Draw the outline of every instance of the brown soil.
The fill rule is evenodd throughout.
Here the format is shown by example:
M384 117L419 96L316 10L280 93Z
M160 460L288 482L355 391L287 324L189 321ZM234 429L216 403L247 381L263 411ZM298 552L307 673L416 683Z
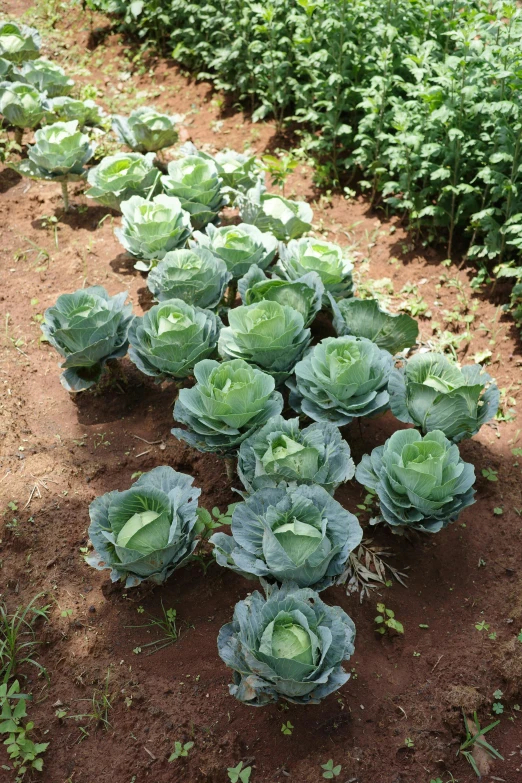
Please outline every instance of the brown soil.
M25 181L6 168L0 174L2 338L0 372L3 377L1 402L0 543L2 593L10 609L44 591L51 606L49 623L37 632L43 641L39 659L49 673L49 683L30 672L22 688L35 694L29 710L41 740L50 742L41 779L47 783L168 783L225 782L228 768L242 760L253 765L252 783L285 780L313 783L322 779L320 765L331 758L342 767L340 783L426 783L438 777L468 783L476 779L465 759L455 756L465 730L460 710L478 710L483 726L492 721L493 691L503 690L504 714L488 738L506 759L493 764L484 779L513 783L522 777L521 713L515 705L522 702L522 644L515 639L522 627L521 516L522 503L520 469L511 448L521 445L517 420L487 426L472 440L462 444L462 456L477 466L477 502L455 525L433 537L397 538L385 530L375 531L375 541L394 552L394 566L408 571L407 590L396 583L380 594L406 628L404 637L378 637L373 630L378 594L362 602L339 587L328 590L323 597L348 611L358 628L352 680L319 706L247 708L228 695L230 674L217 655L216 633L253 584L212 564L205 576L197 565L176 573L163 588L123 590L83 563L91 499L110 490L129 487L132 474L164 463L195 476L203 506L224 508L235 500L220 460L190 450L171 437L173 390L141 375L127 358L120 362L126 381L72 398L60 386L57 354L40 340L38 317L61 294L85 285L104 284L111 294L127 289L137 314L148 301L144 277L134 271L113 234L114 217L86 200L79 185L73 188L74 210L63 216L58 185ZM462 331L462 324L444 325L444 312L458 305L456 288L439 284L442 273L461 281L463 296L478 305L470 342L464 341L458 356L470 360L477 351L491 350L491 371L507 394L505 412L520 399L520 345L514 325L500 311L504 290L486 297L473 294L467 269L441 267L445 252L412 248L399 220L372 212L364 199L320 198L311 183L311 168L301 165L287 186L287 192L313 201L317 225L331 239L356 245L362 281L391 278L395 306L408 296L399 293L405 283L416 283L433 316L421 319L422 339L432 338L434 320L452 331ZM51 30L28 0L8 1L3 10L15 16L28 9L44 31L45 54L63 62L77 81L99 85L110 99L120 95L122 113L129 99L148 89L146 102L187 114L184 136L199 144L240 149L249 141L258 153L277 144L271 123L253 125L237 110L220 111L223 103L208 83L195 83L169 61L147 64L145 76L133 72L124 56L133 52L113 34L94 36L103 43L89 51L90 20L72 5ZM130 627L146 622L147 613L159 617L162 605L176 608L182 635L177 643L151 656L135 651L156 633ZM355 459L384 441L398 425L391 415L344 430ZM90 721L56 717L58 707L71 716L88 713L94 690L102 688L109 669L112 706L108 731ZM352 481L337 492L337 499L352 511L362 498L361 488ZM166 763L175 740L195 742L187 759ZM42 216L58 216L57 233L42 226ZM498 471L498 482L489 481L480 473L485 467ZM282 735L281 725L290 719L294 735ZM13 779L4 767L0 780ZM484 620L490 630L475 629Z

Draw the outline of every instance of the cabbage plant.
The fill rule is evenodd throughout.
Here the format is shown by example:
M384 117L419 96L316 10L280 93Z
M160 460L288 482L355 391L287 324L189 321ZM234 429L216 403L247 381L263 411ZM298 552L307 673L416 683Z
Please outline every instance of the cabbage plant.
M19 173L34 179L41 179L61 182L65 211L69 206L67 182L82 180L86 175L84 164L90 160L94 152L88 136L79 131L77 120L65 123L56 123L43 127L35 132L35 144L28 146L28 160L24 160L14 166Z
M242 200L240 210L241 219L246 223L251 223L264 232L270 232L279 240L285 242L300 237L310 230L313 217L313 210L307 202L289 200L280 195L263 192L264 188L261 184L249 191L246 198Z
M264 187L265 174L261 167L260 161L256 157L226 149L215 154L214 159L223 183L223 193L228 196L231 205L236 205L238 200L259 183Z
M192 232L190 216L182 207L178 198L161 194L151 199L135 196L121 203L122 219L121 228L116 228L114 232L119 241L131 255L138 259L135 268L144 271L149 271L155 261L160 260L170 251L184 246Z
M157 302L175 298L182 299L189 304L211 309L216 308L222 300L227 286L232 277L223 261L204 247L194 247L190 250L180 249L167 253L159 264L149 272L146 284Z
M277 248L277 240L270 234L264 233L254 226L242 223L238 225L226 226L217 228L213 225L208 225L205 233L197 231L193 234L192 244L207 248L219 258L223 260L235 280L244 275L255 264L261 269L265 268L273 261Z
M243 304L248 305L265 300L278 302L279 304L291 307L303 316L305 326L309 326L321 308L324 291L324 286L317 272L311 272L291 281L281 279L277 277L270 278L256 265L252 265L246 273L238 282L238 290Z
M97 570L111 569L111 581L125 580L125 588L136 586L145 580L158 584L162 583L176 570L188 562L196 546L197 503L201 490L192 486L193 478L164 465L144 474L126 491L112 491L97 498L90 505L89 511L91 522L88 534L96 551L85 560Z
M349 553L359 545L362 539L362 529L356 517L345 509L320 486L313 485L294 488L285 487L260 489L234 508L231 526L231 535L216 533L210 538L218 564L249 578L280 582L291 581L301 587L311 587L318 592L332 585L344 570Z
M17 24L13 22L5 22L0 25L0 57L14 63L19 64L27 60L32 60L38 58L41 45L41 37L38 31L34 28L21 24Z
M239 450L237 472L242 483L248 493L267 487L276 487L283 483L291 487L316 484L332 494L338 486L354 476L355 468L350 452L350 448L335 425L328 423L315 423L301 430L299 428L299 418L285 419L281 416L275 416L242 443Z
M389 406L388 381L393 365L393 356L365 338L344 336L336 338L325 338L308 353L295 367L295 379L288 379L287 384L291 390L290 403L297 412L302 413L319 422L331 421L338 426L348 425L355 417L372 416L385 411Z
M89 99L83 100L75 99L69 96L60 96L44 101L44 118L47 123L77 121L81 129L86 126L97 127L103 127L105 123L105 113L95 102Z
M167 379L180 379L191 375L197 362L212 355L216 351L221 322L213 312L186 303L179 299L171 299L154 306L141 317L135 317L129 331L129 357L143 373L156 378L157 383Z
M200 362L193 368L197 384L189 389L181 389L174 408L174 419L187 426L187 430L175 428L171 431L174 436L203 452L212 452L225 456L235 453L241 442L273 416L282 413L283 399L279 392L274 391L275 383L272 377L240 360L227 361L222 363L208 359Z
M462 460L457 446L451 443L440 430L434 430L423 436L414 429L396 431L383 445L374 449L370 455L364 455L356 471L356 480L376 492L379 500L382 517L393 528L411 528L425 532L437 532L457 519L463 509L474 503L474 491L475 474L473 465Z
M406 313L392 314L380 308L377 299L345 299L337 302L330 294L330 303L333 313L333 325L338 335L352 335L369 339L381 348L395 354L416 344L419 330L417 321Z
M103 287L95 286L59 296L55 305L45 310L41 329L48 342L66 359L61 365L64 371L61 376L61 384L70 392L82 391L93 386L100 380L105 364L109 360L123 357L127 353L129 327L133 318L131 305L124 305L128 294L124 292L111 297Z
M168 174L162 177L162 185L165 192L169 195L179 198L182 206L190 215L193 228L199 229L216 220L220 209L226 202L222 194L222 180L213 161L190 155L169 163L167 168Z
M295 584L286 583L269 591L266 599L257 591L236 605L233 620L221 628L218 638L218 652L223 661L234 672L233 683L229 686L230 694L247 705L262 706L282 699L298 704L315 704L347 682L350 676L341 666L354 654L355 624L340 607L326 605L315 591L308 588L298 589Z
M41 121L44 115L43 96L32 86L24 83L15 81L16 82L0 82L0 112L5 118L9 124L15 126L17 143L21 145L23 138L23 129L34 129Z
M13 69L14 67L12 63L8 60L0 57L0 80L4 81L12 81L14 73Z
M500 397L500 391L490 375L479 365L471 365L460 368L443 354L427 352L414 355L401 369L393 368L389 382L390 406L393 413L400 421L414 424L424 433L440 429L453 443L471 437L477 433L482 425L494 417L498 409Z
M178 136L177 126L181 119L180 115L169 116L151 107L141 107L131 112L129 118L119 115L112 116L112 125L120 141L138 152L155 152L167 147L171 146L177 142Z
M19 80L31 85L41 93L45 93L48 98L69 95L74 86L74 81L67 76L63 68L47 59L42 58L25 62L17 72Z
M304 328L303 316L291 307L281 305L277 302L263 300L251 305L238 307L229 311L228 315L229 325L222 330L219 340L219 354L226 359L242 359L256 365L273 376L277 385L286 380L310 343L311 338L310 329Z
M324 306L329 306L328 292L338 299L353 296L352 261L338 245L323 240L312 238L302 238L290 241L287 246L281 244L279 250L279 259L275 269L277 273L288 280L295 280L310 272L316 272L321 279L325 288L323 302Z
M154 194L159 183L160 173L154 166L154 153L143 155L137 153L119 153L115 155L104 157L98 166L92 168L88 174L88 181L90 188L84 193L87 197L93 199L103 206L121 211L121 203L135 196L145 197Z

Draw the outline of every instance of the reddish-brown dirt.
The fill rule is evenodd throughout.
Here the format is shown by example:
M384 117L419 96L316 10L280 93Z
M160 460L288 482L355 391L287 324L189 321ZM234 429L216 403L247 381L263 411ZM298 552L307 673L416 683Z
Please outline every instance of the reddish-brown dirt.
M303 165L290 177L286 193L313 201L317 227L333 240L354 245L362 283L390 278L395 306L412 295L400 291L406 283L416 284L433 317L420 319L422 340L431 339L435 322L455 333L463 332L462 316L472 311L471 340L460 343L459 358L470 361L477 351L491 350L490 370L506 393L502 408L511 420L484 427L478 436L461 444L462 456L477 466L477 503L448 529L432 537L399 538L384 530L375 531L375 541L394 552L393 565L408 573L407 590L396 583L362 602L339 586L328 590L323 597L347 610L358 626L352 680L318 706L277 705L255 710L236 702L228 693L230 674L216 653L217 631L254 584L212 564L205 576L198 564L177 572L162 588L124 590L84 564L90 503L98 494L129 487L132 474L164 463L194 476L207 509L236 501L219 459L190 450L171 437L173 389L142 376L127 358L121 362L125 382L72 398L59 384L58 354L40 340L39 315L62 293L87 285L104 284L111 294L126 289L138 315L149 305L144 277L134 271L112 232L120 218L89 202L75 185L71 212L63 216L58 185L26 181L4 167L0 174L2 341L1 345L0 576L2 596L10 610L41 592L50 606L50 622L38 628L40 662L48 671L49 682L31 672L21 686L34 694L29 709L39 739L50 743L41 780L47 783L224 783L228 768L242 760L253 767L251 783L287 780L310 783L323 779L320 765L331 759L342 766L339 783L429 783L437 778L469 783L477 777L457 751L464 734L462 712L477 709L483 726L493 720L494 691L503 690L504 713L488 738L504 757L485 772L484 779L516 783L522 773L522 645L516 638L522 627L522 499L520 469L511 449L522 446L516 409L520 394L520 344L515 327L500 309L505 291L479 297L469 286L469 270L440 266L445 253L411 247L399 221L371 211L365 200L320 197L311 185L311 168ZM276 143L271 123L253 125L237 110L220 115L222 101L208 83L195 83L170 62L129 65L132 50L114 34L98 35L98 47L87 49L91 20L71 4L51 28L32 2L3 2L3 11L16 17L24 12L43 29L45 54L63 63L80 83L96 84L122 113L133 99L186 114L183 137L218 149L227 146L241 150L248 141L259 154ZM134 627L160 615L162 605L176 608L182 635L177 643L149 656L137 649L156 637L154 631ZM391 415L343 430L356 460L391 434L398 424ZM404 636L380 637L373 631L377 600L384 600L404 625ZM76 721L72 716L90 713L93 694L102 688L109 671L109 730L86 718ZM352 481L337 491L336 499L353 511L364 494ZM187 758L167 763L176 740L195 743ZM41 218L57 215L56 236ZM293 736L282 735L281 725L290 719ZM485 467L496 471L497 482L482 476ZM8 783L14 774L2 768L0 779ZM441 275L460 282L461 290L443 281ZM445 313L458 307L455 323ZM321 334L331 328L323 318Z

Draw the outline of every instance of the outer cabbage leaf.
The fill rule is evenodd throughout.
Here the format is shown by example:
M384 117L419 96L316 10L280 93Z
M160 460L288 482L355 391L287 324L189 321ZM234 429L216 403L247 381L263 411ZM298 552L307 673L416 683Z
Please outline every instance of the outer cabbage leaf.
M160 173L154 166L154 154L150 153L144 156L138 153L120 153L103 158L99 165L89 170L87 179L91 187L84 193L87 197L95 200L103 206L116 210L121 212L121 203L129 200L134 196L146 197L153 196L159 187Z
M205 233L195 231L190 245L205 247L224 262L234 279L241 277L250 270L253 265L257 265L261 269L265 268L273 261L277 248L277 240L270 234L264 233L254 226L242 223L236 226L225 226L217 228L212 225L208 225Z
M351 334L360 337L365 337L393 355L416 344L419 330L418 323L410 316L404 313L392 314L380 308L377 300L373 299L360 300L354 298L337 301L329 294L330 303L333 313L333 325L338 335Z
M112 125L119 139L137 152L154 152L173 145L177 142L178 138L177 126L182 118L180 114L171 116L159 112L151 107L141 107L131 112L129 118L119 115L112 116Z
M0 112L11 125L23 129L31 129L36 127L41 121L44 115L43 101L45 96L41 95L38 90L30 85L17 81L12 82L4 82L0 83Z
M353 281L352 277L353 263L342 248L335 244L322 240L309 237L304 237L298 240L291 240L287 246L280 244L279 251L279 259L275 269L276 273L288 280L297 280L307 273L316 272L321 279L325 289L323 297L323 305L328 307L330 302L328 294L332 294L335 299L339 299L353 296Z
M17 24L13 22L5 22L0 25L0 57L11 62L18 64L38 57L41 45L41 37L38 31L34 28L21 24Z
M157 301L176 298L181 299L190 304L209 309L213 309L218 306L232 277L223 261L203 247L194 247L190 249L181 249L167 253L159 264L149 272L146 284Z
M18 77L20 81L31 85L41 93L45 93L48 98L69 95L74 86L74 80L68 77L63 69L57 64L43 58L25 62L17 71Z
M307 202L289 200L280 195L264 193L264 186L260 184L249 191L246 198L242 199L240 210L241 219L246 223L250 223L258 227L262 232L270 232L279 240L285 242L300 237L312 228L313 210Z
M84 101L67 96L61 96L44 101L44 119L48 123L77 121L80 128L87 126L94 127L104 127L105 121L105 112L93 101L88 99Z
M216 221L219 211L226 201L222 193L222 180L214 163L198 156L191 155L168 163L168 175L162 177L162 185L166 194L179 198L182 206L190 215L193 228L198 229L204 228L208 224Z
M243 304L248 305L265 300L278 302L279 304L291 307L303 316L305 326L310 326L322 306L322 300L324 292L324 286L319 275L314 271L292 281L284 280L274 277L269 279L257 265L252 265L246 273L238 282L238 290Z

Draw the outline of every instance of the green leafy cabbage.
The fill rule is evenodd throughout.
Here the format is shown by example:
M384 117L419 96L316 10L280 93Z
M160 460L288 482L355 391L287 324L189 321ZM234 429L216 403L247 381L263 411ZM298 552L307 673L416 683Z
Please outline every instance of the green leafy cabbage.
M401 421L414 424L424 433L434 430L440 430L450 439L455 442L471 437L477 433L482 425L493 418L498 410L500 395L499 389L489 374L479 365L464 366L460 370L457 365L442 354L428 352L416 354L401 368L394 368L390 376L389 388L391 411Z
M105 112L93 101L88 99L84 101L67 96L60 96L44 101L45 121L49 123L77 121L81 129L86 126L99 127L103 127L105 123Z
M295 379L288 379L287 384L291 390L290 403L297 412L301 412L318 422L330 421L339 427L349 423L356 417L372 416L385 411L389 406L388 381L393 364L393 356L365 338L345 336L336 338L326 338L313 348L295 367Z
M177 126L181 119L180 115L169 116L151 107L141 107L131 112L128 118L118 115L112 116L112 125L120 140L137 152L154 152L173 145L177 142L178 138Z
M277 487L283 482L292 487L304 484L309 485L318 484L331 494L342 483L354 477L355 469L348 443L343 439L339 430L335 425L328 423L315 423L300 431L298 418L286 420L281 416L275 416L241 444L238 457L238 475L248 493L267 487Z
M221 628L218 638L218 652L225 664L234 671L233 684L229 685L230 694L247 705L260 706L276 702L281 698L297 704L315 704L347 682L350 676L342 667L342 662L349 660L354 651L355 624L341 608L327 606L314 591L308 588L298 589L294 583L285 583L282 587L269 590L266 599L257 591L236 605L233 620Z
M39 93L39 91L30 85L20 82L4 82L0 83L0 112L10 124L21 129L31 129L36 127L41 121L44 115L44 108L43 104L44 96Z
M356 480L377 493L383 518L392 527L412 528L424 532L437 532L457 519L461 511L474 502L474 488L475 475L474 466L461 460L458 447L450 442L440 430L434 430L423 436L414 429L396 431L383 445L374 449L370 455L365 455L356 470Z
M248 305L265 300L278 302L279 304L291 307L303 316L305 326L309 326L321 308L324 291L324 286L317 272L311 272L293 281L283 280L277 277L270 278L256 265L252 265L246 273L238 282L238 290L243 304Z
M296 280L310 272L316 272L322 280L325 290L323 301L324 306L329 306L328 292L337 299L353 296L353 281L352 277L353 265L352 260L348 258L342 248L335 244L322 240L307 237L290 241L287 246L281 244L279 250L279 258L275 271L281 276L289 280Z
M55 123L41 128L35 132L35 144L28 146L28 160L24 160L16 166L16 170L25 175L35 179L66 181L83 179L86 175L84 164L90 160L93 154L93 150L88 136L79 130L77 120L65 123Z
M193 306L178 299L171 299L154 306L142 317L135 317L129 331L129 357L143 373L156 378L158 382L171 378L179 379L191 375L197 362L212 355L216 351L221 322L212 311Z
M36 59L39 55L41 44L41 38L39 32L34 28L21 24L17 24L13 22L5 22L0 25L0 57L11 62L18 64L28 60Z
M144 474L126 491L112 491L95 499L89 509L91 521L89 535L95 550L94 554L86 558L88 563L99 570L111 569L111 581L125 580L125 588L133 587L145 580L158 584L163 583L174 571L187 563L196 546L197 499L202 491L192 486L193 478L178 472L167 466L161 466Z
M74 80L68 77L63 69L57 64L43 58L25 62L17 72L19 80L31 85L41 93L45 93L48 98L69 95L74 86Z
M223 261L203 247L194 247L190 250L181 249L167 253L159 264L149 272L146 284L156 300L161 301L176 298L181 299L190 304L205 308L213 309L217 307L223 298L225 290L232 277Z
M167 175L162 177L162 185L166 194L179 198L183 208L190 214L193 228L199 229L216 220L220 209L226 202L222 194L222 181L214 162L195 155L190 155L169 163Z
M95 286L59 296L55 305L45 311L41 329L48 342L66 359L61 365L64 370L61 376L62 385L70 392L82 391L96 384L101 376L106 362L110 359L120 358L126 354L128 345L128 330L133 317L131 305L124 305L128 295L125 291L111 298L103 287Z
M395 354L416 344L419 330L418 323L410 316L405 313L391 314L380 308L377 299L345 299L337 302L330 294L330 303L333 313L333 325L338 335L352 335L369 339L381 348Z
M212 225L208 225L205 233L197 231L193 234L192 244L207 248L223 261L235 280L241 277L255 264L262 269L266 268L274 258L277 248L277 240L270 234L264 233L254 226L242 223L236 226L225 226L217 228Z
M275 194L263 193L264 188L261 184L248 192L248 196L241 201L240 216L245 223L251 223L264 232L270 232L279 240L285 242L300 237L312 228L313 210L307 202L294 201Z
M212 360L204 360L195 365L194 372L197 384L189 389L181 389L174 408L174 420L187 425L187 430L174 428L171 434L201 451L214 452L224 456L235 453L240 444L271 417L282 413L283 399L279 392L274 391L275 383L272 377L240 360L227 361L222 363Z

